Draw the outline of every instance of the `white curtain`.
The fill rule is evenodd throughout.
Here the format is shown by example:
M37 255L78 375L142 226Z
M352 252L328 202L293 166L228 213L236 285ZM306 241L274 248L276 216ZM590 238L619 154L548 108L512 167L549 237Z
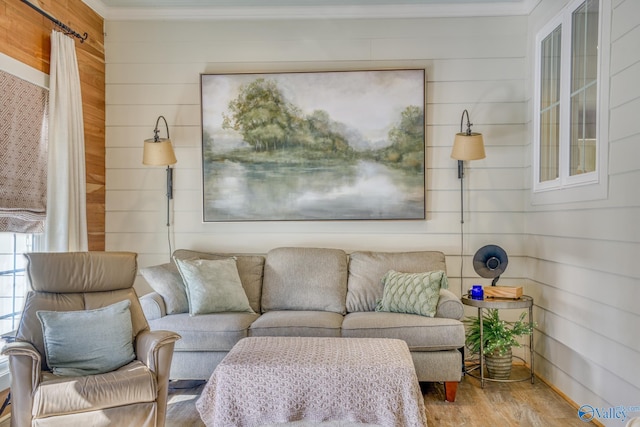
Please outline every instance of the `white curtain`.
M74 39L54 30L51 35L50 86L49 103L49 143L47 193L47 216L45 224L44 243L43 250L53 252L88 251L86 216L86 186L83 117L80 83Z

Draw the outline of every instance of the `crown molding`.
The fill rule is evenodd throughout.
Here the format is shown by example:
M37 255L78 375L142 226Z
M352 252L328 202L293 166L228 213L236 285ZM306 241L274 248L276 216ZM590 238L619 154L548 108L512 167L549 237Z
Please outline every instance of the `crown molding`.
M104 19L107 19L107 16L109 12L109 8L100 0L82 0L82 1Z
M496 2L457 4L435 4L375 5L311 6L236 7L110 7L104 4L102 0L82 0L106 20L222 20L266 20L289 19L357 19L471 17L528 15L541 0L524 0L512 3Z

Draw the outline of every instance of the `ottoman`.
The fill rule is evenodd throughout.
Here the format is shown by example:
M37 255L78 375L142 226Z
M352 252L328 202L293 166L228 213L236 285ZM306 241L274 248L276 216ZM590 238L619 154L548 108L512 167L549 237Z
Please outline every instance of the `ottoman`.
M370 338L278 337L249 337L239 341L216 368L196 404L201 417L207 426L255 426L292 422L318 423L334 421L370 424L392 427L426 426L424 402L408 347L403 340Z

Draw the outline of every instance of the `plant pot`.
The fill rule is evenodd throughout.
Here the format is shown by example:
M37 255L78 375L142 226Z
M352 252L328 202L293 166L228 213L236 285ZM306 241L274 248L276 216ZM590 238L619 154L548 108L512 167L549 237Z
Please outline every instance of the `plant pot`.
M505 380L510 378L512 366L512 352L510 348L504 355L500 355L497 350L490 355L485 355L485 363L487 370L488 378L501 380Z

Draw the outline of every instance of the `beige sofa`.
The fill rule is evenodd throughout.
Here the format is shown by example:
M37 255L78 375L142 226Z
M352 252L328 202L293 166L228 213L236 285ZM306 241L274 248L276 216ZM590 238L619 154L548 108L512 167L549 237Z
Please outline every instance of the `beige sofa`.
M251 336L311 336L397 338L405 341L410 348L419 382L444 382L447 400L453 400L462 370L462 356L459 350L464 346L463 307L460 299L446 289L441 289L435 316L429 317L413 314L375 311L376 304L383 296L382 278L388 270L409 273L446 270L444 253L434 251L407 252L399 253L358 251L348 254L339 249L311 248L276 248L264 255L216 254L182 250L174 251L174 259L218 259L236 256L240 279L254 313L225 312L191 316L185 306L184 284L174 263L140 270L156 291L140 298L151 329L172 330L183 336L176 344L170 375L172 379L208 379L219 362L240 339Z

